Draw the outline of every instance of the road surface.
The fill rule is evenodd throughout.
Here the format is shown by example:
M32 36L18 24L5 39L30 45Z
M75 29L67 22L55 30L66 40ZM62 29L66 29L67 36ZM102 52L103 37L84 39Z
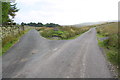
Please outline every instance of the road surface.
M36 30L32 30L30 31L20 39L20 41L11 48L2 58L2 67L3 71L2 76L4 78L112 78L112 76L107 66L106 61L97 43L96 32L95 28L93 28L83 34L79 37L75 39L71 40L49 40L42 37L40 35Z

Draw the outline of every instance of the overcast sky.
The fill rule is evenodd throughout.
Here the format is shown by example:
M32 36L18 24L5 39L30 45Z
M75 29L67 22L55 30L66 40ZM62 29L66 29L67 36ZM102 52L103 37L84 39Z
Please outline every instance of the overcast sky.
M26 23L31 22L41 22L45 24L46 23L55 23L63 25L80 24L78 23L92 22L107 21L114 20L118 20L118 1L120 0L16 0L17 6L20 10L17 14L15 18L15 20L17 23L26 22Z

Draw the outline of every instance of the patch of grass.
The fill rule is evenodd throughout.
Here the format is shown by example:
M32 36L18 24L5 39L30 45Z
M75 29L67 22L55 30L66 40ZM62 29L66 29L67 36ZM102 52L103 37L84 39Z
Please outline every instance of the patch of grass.
M2 47L2 54L3 54L14 44L17 40L17 39L16 37L13 41L8 43Z
M101 42L98 38L98 44L100 47L104 47L104 44L102 40Z
M117 60L119 60L118 55L118 50L117 50L114 48L110 48L107 52L107 54L109 61L113 63L114 65L118 65L118 61L119 63L120 61Z
M97 33L97 37L100 38L104 38L105 36L98 34Z

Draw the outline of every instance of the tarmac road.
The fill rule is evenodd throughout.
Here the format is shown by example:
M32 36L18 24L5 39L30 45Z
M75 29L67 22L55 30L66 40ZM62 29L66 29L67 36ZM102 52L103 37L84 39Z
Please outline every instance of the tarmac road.
M51 40L45 39L39 35L41 34L35 30L32 30L30 31L20 39L20 41L11 48L2 58L2 70L3 68L2 77L5 78L112 78L112 76L107 66L105 57L103 55L97 43L96 32L95 28L93 28L83 34L79 37L75 39L71 40Z

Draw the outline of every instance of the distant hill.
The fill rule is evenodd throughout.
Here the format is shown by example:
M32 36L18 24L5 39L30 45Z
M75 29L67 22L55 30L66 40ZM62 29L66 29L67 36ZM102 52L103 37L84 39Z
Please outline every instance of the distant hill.
M96 22L92 22L82 23L73 25L71 26L80 27L93 25L102 24L109 22L117 22L117 20L113 20L115 21L108 21Z
M88 26L93 25L105 23L106 22L89 22L87 23L76 24L72 26L79 27Z

